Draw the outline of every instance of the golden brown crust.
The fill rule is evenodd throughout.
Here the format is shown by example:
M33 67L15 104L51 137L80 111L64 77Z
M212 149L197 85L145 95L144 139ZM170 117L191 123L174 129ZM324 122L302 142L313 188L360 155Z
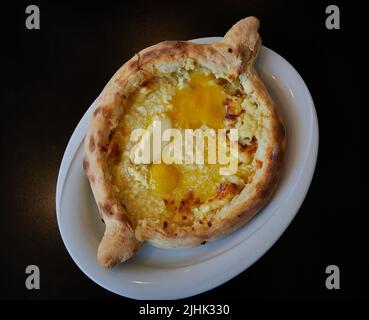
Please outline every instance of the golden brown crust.
M98 250L98 261L106 267L110 267L129 258L140 246L145 241L149 241L154 245L162 247L196 246L204 242L229 233L250 220L265 204L270 198L276 186L280 174L283 158L284 131L276 113L275 107L264 86L253 67L261 42L258 32L259 22L256 18L250 17L240 21L232 27L222 40L214 44L204 45L180 41L166 41L142 50L120 68L112 78L97 99L90 126L85 139L85 155L83 164L102 217L106 224L106 230ZM121 117L128 96L144 82L152 78L159 72L170 72L183 64L187 58L192 58L196 63L209 69L218 76L231 81L245 74L251 91L259 98L270 118L268 132L264 139L261 159L257 159L259 170L253 179L232 202L206 221L196 222L192 227L183 227L176 230L161 228L157 229L140 222L134 229L127 215L126 209L114 192L114 187L110 182L111 174L107 160L109 137Z

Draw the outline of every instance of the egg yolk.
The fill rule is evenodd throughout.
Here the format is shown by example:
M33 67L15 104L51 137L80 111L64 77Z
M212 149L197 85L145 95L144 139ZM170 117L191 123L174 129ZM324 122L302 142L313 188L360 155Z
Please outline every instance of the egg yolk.
M177 88L176 92L171 102L172 102L174 108L169 114L175 127L189 129L195 129L205 125L211 128L218 129L224 127L224 123L225 109L223 103L226 97L225 93L221 87L215 83L215 77L212 75L206 75L200 72L195 72L191 74L189 85L183 88Z
M151 187L156 193L161 194L166 194L173 190L177 185L180 179L180 173L174 165L169 165L163 163L159 164L152 164L150 167L150 183Z

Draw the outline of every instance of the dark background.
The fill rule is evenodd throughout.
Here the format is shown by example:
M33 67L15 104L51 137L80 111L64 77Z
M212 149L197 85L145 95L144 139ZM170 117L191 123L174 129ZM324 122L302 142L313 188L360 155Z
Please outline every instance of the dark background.
M298 71L306 82L315 101L320 127L320 142L317 166L310 190L297 216L277 243L263 257L247 270L222 286L190 299L185 302L263 299L323 299L368 298L368 211L362 203L369 193L364 177L364 152L368 144L364 136L364 111L367 107L367 90L368 24L362 2L276 1L249 0L235 1L216 0L210 3L182 1L168 3L133 1L128 5L122 1L90 3L5 2L1 3L1 153L1 211L0 234L1 240L0 297L4 299L117 299L129 301L105 290L87 278L72 261L62 242L56 222L55 203L56 180L63 153L70 137L79 120L117 68L139 50L157 42L168 39L186 39L223 35L237 20L255 14L261 21L261 34L264 44L285 57ZM41 290L27 291L24 284L26 265L37 264L41 271ZM325 9L328 4L338 4L341 12L341 30L326 30L325 25ZM38 4L41 12L41 30L27 30L25 26L25 7L30 4ZM325 287L325 267L331 264L339 265L341 272L341 289L328 291Z

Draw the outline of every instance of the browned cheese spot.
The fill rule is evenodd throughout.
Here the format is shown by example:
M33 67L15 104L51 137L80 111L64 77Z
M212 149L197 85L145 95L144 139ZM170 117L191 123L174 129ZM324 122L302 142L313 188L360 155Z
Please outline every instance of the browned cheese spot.
M95 117L101 112L102 108L100 107L99 107L95 109L93 113L94 118Z
M244 95L241 91L240 89L236 89L234 93L231 95L238 97L238 98L242 98ZM243 112L245 111L243 110L242 110Z
M113 214L112 209L113 209L111 204L108 202L104 203L104 204L102 208L104 213L108 214L106 215L111 215Z
M88 171L89 167L89 163L87 159L85 158L83 158L83 167L86 172Z
M112 114L112 109L109 107L104 107L103 110L103 114L105 118L111 118Z
M144 82L143 82L141 86L142 87L147 88L145 89L151 90L153 88L153 84L152 81L148 80Z
M224 199L228 198L232 196L238 192L238 189L236 185L232 183L221 183L218 188L218 191L214 198L214 200L217 199Z
M256 168L260 169L261 167L262 169L263 162L259 160L256 160Z
M107 152L108 151L108 147L104 144L99 144L99 148L101 152Z
M108 152L107 150L108 156L113 163L115 164L119 163L121 155L121 151L118 143L116 142L111 142L108 147Z
M89 142L89 148L90 152L94 152L96 146L95 141L93 136L91 134Z

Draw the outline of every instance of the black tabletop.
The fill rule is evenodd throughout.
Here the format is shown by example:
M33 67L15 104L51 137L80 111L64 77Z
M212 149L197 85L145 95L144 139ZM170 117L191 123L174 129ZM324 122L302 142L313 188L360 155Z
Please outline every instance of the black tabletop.
M340 8L340 29L329 30L326 26L326 7L333 3L322 1L234 1L219 0L210 2L197 1L159 2L130 1L129 5L122 1L93 3L37 2L40 12L40 30L28 30L25 25L27 2L2 4L1 31L1 172L1 269L0 297L7 299L117 299L128 301L100 287L83 274L71 259L62 241L56 221L55 196L57 175L63 154L72 132L87 109L117 68L139 50L163 40L221 36L239 19L253 14L261 20L260 32L264 44L286 58L299 72L310 90L316 106L320 132L319 154L315 174L308 194L296 217L286 231L271 249L253 265L238 276L217 288L187 300L218 301L224 299L314 299L359 298L368 297L368 248L367 243L368 213L363 205L368 189L364 180L364 151L367 147L364 137L364 111L367 107L366 86L368 47L368 26L359 4L334 2ZM25 269L29 265L38 265L41 273L41 290L27 290ZM325 285L327 265L337 265L340 270L341 281L339 290L328 290Z

